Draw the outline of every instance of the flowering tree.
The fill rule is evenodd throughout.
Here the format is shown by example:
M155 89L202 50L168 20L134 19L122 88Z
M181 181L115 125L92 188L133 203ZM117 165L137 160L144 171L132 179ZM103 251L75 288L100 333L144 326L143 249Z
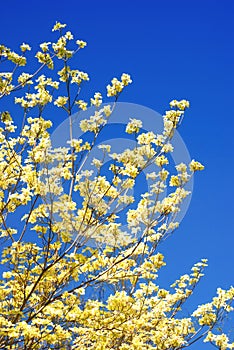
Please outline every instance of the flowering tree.
M54 43L42 43L36 55L39 65L34 73L21 72L21 67L27 64L26 55L31 49L29 45L22 43L20 55L3 45L0 46L0 61L6 65L8 72L0 73L0 98L9 99L9 110L11 95L22 110L22 126L17 129L10 111L1 110L0 147L0 211L2 255L1 259L2 277L0 284L0 349L7 349L161 349L181 349L189 346L201 338L213 344L219 349L233 349L234 345L217 327L227 312L232 310L231 304L234 296L234 287L227 290L218 289L217 294L210 303L199 306L188 318L183 312L183 305L190 296L203 274L207 262L204 258L194 266L190 273L182 276L165 290L157 282L159 271L165 264L163 255L159 251L160 243L178 227L177 216L183 201L190 193L184 188L195 172L203 169L202 164L194 160L189 164L176 164L177 175L172 175L167 169L170 154L173 150L171 140L176 129L180 124L189 102L185 100L170 102L170 108L163 117L164 129L161 135L142 131L142 121L131 118L126 127L126 133L135 135L136 146L121 153L112 153L109 144L99 144L102 158L92 160L92 171L85 170L84 166L100 134L114 110L120 94L132 82L129 74L122 74L120 79L114 78L107 87L107 96L114 99L113 103L104 105L101 93L97 92L89 101L95 112L88 118L80 120L80 129L88 136L86 141L73 138L72 114L74 110L86 110L89 104L79 98L82 87L89 78L88 74L70 66L70 61L78 51L86 47L86 42L78 39L74 44L72 33L63 29L67 26L57 22L52 29L60 34ZM50 106L62 109L69 119L70 131L69 147L52 148L50 129L52 122L43 118ZM138 202L129 192L134 188L136 177L155 163L159 172L148 172L147 177L151 182L148 192L144 192ZM128 230L124 231L116 213L121 209L125 209ZM108 154L112 160L107 177L102 166ZM160 198L168 183L171 187L170 193Z

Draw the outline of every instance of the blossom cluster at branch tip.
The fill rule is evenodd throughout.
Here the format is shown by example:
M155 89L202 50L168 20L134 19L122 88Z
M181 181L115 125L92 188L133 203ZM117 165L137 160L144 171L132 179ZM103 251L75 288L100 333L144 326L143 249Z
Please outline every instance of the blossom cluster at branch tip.
M177 100L173 100L170 102L170 106L173 108L174 106L174 108L178 108L180 110L184 111L185 109L190 107L190 105L189 101L188 101L184 99L183 99L179 101Z
M125 86L127 86L132 82L131 78L129 74L123 73L121 76L121 80L116 79L118 78L114 78L111 80L111 84L107 85L107 96L110 97L116 96L121 93Z
M189 165L190 170L194 172L196 171L200 171L204 169L204 167L200 162L193 160L192 160Z
M52 31L57 31L66 27L68 25L64 24L59 23L61 22L55 22L57 23L53 26Z

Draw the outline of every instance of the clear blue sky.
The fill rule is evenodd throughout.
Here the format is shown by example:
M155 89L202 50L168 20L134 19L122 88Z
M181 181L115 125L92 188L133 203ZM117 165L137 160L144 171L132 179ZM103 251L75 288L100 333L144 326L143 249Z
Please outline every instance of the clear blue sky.
M234 241L234 192L233 187L234 157L234 102L234 30L233 26L234 8L234 0L183 0L105 1L77 0L57 1L41 0L37 2L12 0L1 2L0 41L14 48L23 41L33 45L52 39L51 28L56 20L67 23L70 30L80 38L88 41L88 46L77 62L79 68L88 71L92 78L89 88L93 91L104 87L111 77L126 71L132 75L134 82L123 95L121 101L137 103L151 108L161 113L166 109L170 100L176 98L185 98L190 100L191 106L180 132L190 152L192 158L196 158L202 161L206 167L205 171L196 175L192 203L179 231L162 246L170 272L164 278L164 283L170 282L188 269L194 262L204 257L209 258L209 266L205 277L198 287L194 302L208 301L218 285L224 288L234 283L233 273L234 259L233 249ZM198 347L208 349L209 345Z

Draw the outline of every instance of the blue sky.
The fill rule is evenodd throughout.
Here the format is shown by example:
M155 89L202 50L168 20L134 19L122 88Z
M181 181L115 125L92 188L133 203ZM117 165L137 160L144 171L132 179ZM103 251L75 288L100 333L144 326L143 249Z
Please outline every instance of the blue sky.
M77 60L78 69L87 71L91 77L91 81L86 90L88 94L104 88L113 76L117 76L124 72L129 72L135 81L121 97L121 101L136 103L149 107L161 113L167 108L170 100L184 98L190 100L191 107L180 130L181 135L186 143L192 158L198 158L206 167L204 172L197 174L195 181L195 187L191 204L178 232L162 246L168 264L163 283L171 282L181 274L186 272L198 259L208 257L209 263L205 277L197 289L194 304L209 300L218 286L227 287L234 283L233 276L234 256L233 252L234 240L234 228L233 179L234 165L233 161L234 139L233 135L234 125L234 31L233 26L234 4L233 0L181 0L109 1L74 0L62 1L49 1L41 0L37 2L12 0L12 2L1 2L0 41L13 48L24 42L36 46L41 42L53 39L50 29L56 20L67 23L70 30L80 38L88 42L87 49L82 52ZM209 344L199 348L209 349ZM56 126L62 121L54 120Z

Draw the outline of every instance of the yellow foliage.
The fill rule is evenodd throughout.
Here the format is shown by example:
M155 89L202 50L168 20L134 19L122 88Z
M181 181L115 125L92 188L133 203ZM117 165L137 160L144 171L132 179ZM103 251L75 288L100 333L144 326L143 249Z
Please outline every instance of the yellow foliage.
M164 155L173 151L170 141L189 103L185 100L170 102L171 109L163 116L164 131L156 136L152 131L141 133L142 121L132 117L126 127L127 133L136 135L136 146L132 149L125 149L121 154L111 153L110 145L98 145L104 158L92 160L93 171L83 170L82 164L88 158L97 137L106 124L114 109L112 104L102 106L104 96L98 91L86 102L79 97L83 84L90 79L87 73L70 67L67 62L81 49L85 48L86 41L73 39L73 34L69 31L62 33L66 25L56 22L52 31L58 31L60 37L54 42L43 42L36 57L40 65L34 74L18 73L18 67L28 64L24 55L32 49L26 44L21 44L21 55L4 46L0 45L0 54L13 65L12 72L0 73L0 97L8 96L17 91L15 103L20 105L24 114L22 129L17 132L14 120L8 111L1 111L0 144L0 214L2 246L2 263L4 270L0 284L0 349L75 349L164 350L185 348L198 339L203 331L205 341L214 343L219 349L234 349L226 334L214 334L214 328L222 318L224 313L232 311L234 289L225 290L219 289L211 302L200 306L189 316L183 313L183 304L190 297L203 274L207 261L203 259L193 267L190 274L183 275L166 289L160 287L157 277L165 263L164 256L158 251L159 245L179 224L175 219L182 202L190 194L183 188L196 171L204 168L200 162L193 161L188 165L181 163L176 166L177 175L170 174L166 167L170 160ZM94 139L88 142L72 137L72 119L68 147L51 148L51 121L46 120L44 110L47 105L60 107L69 119L75 107L85 111L91 105L95 110L93 115L80 121L81 131L90 133ZM134 188L136 177L153 163L159 167L158 172L148 172L147 178L153 183L138 202L128 191ZM130 75L123 73L119 79L113 78L107 88L107 97L114 97L115 103L120 94L132 81ZM110 169L113 176L112 180L99 173L107 154L113 160ZM118 219L117 210L126 208L128 229L124 231ZM46 67L56 70L59 81L38 73ZM171 186L177 187L163 199L158 195L165 191L168 176ZM94 249L87 245L91 238L97 243ZM80 195L81 205L76 202L75 191ZM127 207L135 201L135 207ZM71 48L75 40L76 48Z

